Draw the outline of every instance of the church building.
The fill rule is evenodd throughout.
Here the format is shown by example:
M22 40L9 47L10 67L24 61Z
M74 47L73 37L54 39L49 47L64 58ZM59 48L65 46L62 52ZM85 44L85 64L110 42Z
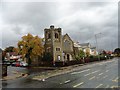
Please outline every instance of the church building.
M62 35L62 29L60 28L56 28L52 25L51 24L50 28L45 28L44 31L44 37L45 41L44 44L45 52L50 53L51 53L53 57L53 61L54 63L57 62L65 62L73 60L75 60L75 52L79 50L76 50L81 48L81 47L79 44L77 47L76 43L73 42L73 41L68 34Z

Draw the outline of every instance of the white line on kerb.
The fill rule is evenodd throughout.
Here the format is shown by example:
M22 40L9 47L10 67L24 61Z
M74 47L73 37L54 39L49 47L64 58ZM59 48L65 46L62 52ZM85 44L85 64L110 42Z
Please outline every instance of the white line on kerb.
M88 71L91 69L86 69L88 70L84 70L79 72L74 72L70 74L76 74Z
M104 84L100 84L95 88L98 88Z
M72 87L77 87L83 84L85 82L81 82L81 83L75 85Z

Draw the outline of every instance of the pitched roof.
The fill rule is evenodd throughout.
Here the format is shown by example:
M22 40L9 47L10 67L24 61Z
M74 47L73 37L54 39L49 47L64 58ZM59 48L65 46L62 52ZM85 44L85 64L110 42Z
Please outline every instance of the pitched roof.
M74 47L81 47L79 44L74 42Z
M62 35L62 39L63 38L66 36L68 36L71 41L73 42L73 41L67 33L64 35Z
M91 49L96 49L96 47L91 47Z
M89 43L83 43L78 45L82 46L89 46L91 44Z

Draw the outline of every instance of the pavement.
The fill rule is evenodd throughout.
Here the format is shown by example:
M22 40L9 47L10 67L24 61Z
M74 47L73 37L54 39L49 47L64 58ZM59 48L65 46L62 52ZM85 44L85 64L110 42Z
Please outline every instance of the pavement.
M22 77L27 77L28 75L28 74L22 71L23 69L22 70L20 69L18 70L19 67L13 67L9 66L7 71L7 73L8 71L7 76L4 77L0 80L12 80Z
M120 75L118 71L118 63L119 59L117 58L115 58L110 60L104 61L91 63L84 65L75 65L66 67L62 67L55 70L50 70L44 71L40 73L32 74L34 75L29 75L26 77L19 78L14 80L7 80L2 82L3 84L3 88L37 88L112 88L119 87L119 82L118 84L119 79L119 75Z

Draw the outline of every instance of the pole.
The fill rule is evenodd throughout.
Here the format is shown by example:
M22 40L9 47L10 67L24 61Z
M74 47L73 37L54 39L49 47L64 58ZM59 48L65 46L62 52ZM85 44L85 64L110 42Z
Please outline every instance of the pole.
M100 61L99 53L98 49L99 51L98 46L97 35L102 33L97 33L99 34L95 34L95 38L96 44L96 49L98 52L98 60Z

